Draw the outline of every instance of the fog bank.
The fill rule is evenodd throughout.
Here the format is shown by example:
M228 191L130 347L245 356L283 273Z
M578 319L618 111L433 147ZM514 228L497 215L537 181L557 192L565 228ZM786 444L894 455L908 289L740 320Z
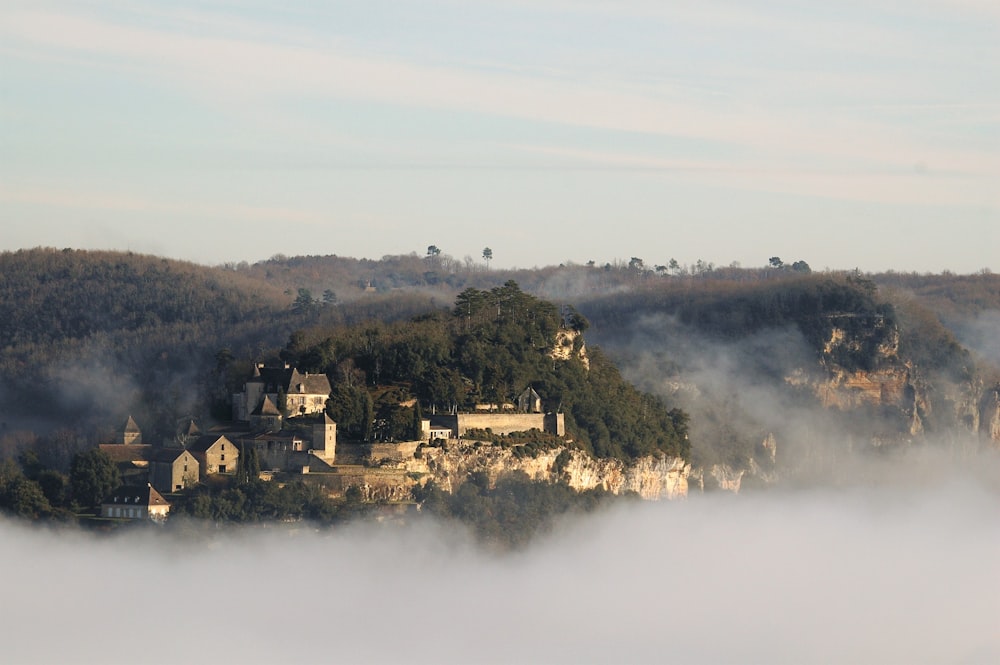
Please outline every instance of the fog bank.
M303 527L216 531L177 527L108 536L30 528L2 522L4 661L22 663L331 662L400 663L584 662L787 663L971 663L1000 662L1000 537L997 492L972 482L948 481L925 491L896 488L694 496L683 502L626 505L566 524L524 552L501 556L486 554L454 529L421 520L408 526L365 524L324 532Z

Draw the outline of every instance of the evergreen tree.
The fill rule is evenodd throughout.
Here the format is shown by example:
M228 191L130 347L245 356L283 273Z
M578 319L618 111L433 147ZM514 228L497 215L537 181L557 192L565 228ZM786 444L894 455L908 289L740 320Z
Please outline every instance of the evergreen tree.
M99 505L101 501L121 484L120 474L118 468L108 455L97 448L94 448L77 454L71 463L69 476L70 490L73 501L81 507L93 507Z
M259 458L256 447L253 443L249 443L243 447L238 460L236 474L236 482L237 486L242 486L254 483L259 479L260 473L260 467Z

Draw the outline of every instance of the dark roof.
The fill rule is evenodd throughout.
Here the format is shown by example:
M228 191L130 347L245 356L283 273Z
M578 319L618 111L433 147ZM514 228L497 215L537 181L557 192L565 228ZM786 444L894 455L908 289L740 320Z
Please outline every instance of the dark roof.
M198 427L193 419L188 419L184 425L178 429L178 433L182 435L189 436L193 436L201 433L201 431Z
M172 464L180 457L187 452L184 448L153 447L150 452L148 458L150 462L168 463Z
M229 439L222 435L214 434L201 436L186 447L191 453L198 452L205 452L221 440L225 439L225 442L229 442Z
M126 463L140 461L148 461L152 450L153 446L146 444L99 444L99 450L109 456L114 463Z
M324 374L300 374L297 370L293 370L286 392L290 394L294 393L303 394L320 394L325 396L329 396L332 390L328 377Z
M103 504L117 504L132 505L155 506L169 505L162 495L149 485L142 486L124 486L120 487L102 501Z
M260 416L280 416L281 414L274 403L269 397L265 396L262 402L254 411L251 415Z
M303 440L301 436L295 434L283 432L263 432L265 433L250 434L246 435L241 438L241 441L293 441L297 439Z
M288 367L274 368L255 368L254 376L247 382L265 383L265 392L274 393L281 391L286 393L307 394L319 394L328 396L332 390L328 377L324 374L299 373L297 369Z

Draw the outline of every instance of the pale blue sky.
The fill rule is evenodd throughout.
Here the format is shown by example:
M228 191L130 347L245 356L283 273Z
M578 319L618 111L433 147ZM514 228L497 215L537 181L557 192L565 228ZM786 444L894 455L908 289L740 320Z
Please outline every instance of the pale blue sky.
M128 249L209 263L264 259L276 253L365 256L424 251L432 243L459 259L491 246L498 267L642 258L649 264L676 260L763 265L771 255L806 260L814 267L970 272L1000 265L1000 3L988 0L674 2L631 0L272 2L267 0L202 2L4 0L0 13L0 250L37 246Z

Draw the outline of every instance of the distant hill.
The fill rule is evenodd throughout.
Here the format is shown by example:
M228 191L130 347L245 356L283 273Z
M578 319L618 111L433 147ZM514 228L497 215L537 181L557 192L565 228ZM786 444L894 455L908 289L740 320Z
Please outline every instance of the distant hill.
M266 261L210 267L131 253L35 249L0 253L0 427L70 427L91 438L132 412L147 431L168 435L176 417L226 411L223 401L251 361L275 361L284 356L336 375L348 357L377 383L408 382L406 389L427 399L429 387L489 400L528 380L533 369L517 360L517 372L492 383L463 369L464 377L418 370L403 379L388 369L408 363L393 350L381 358L383 377L374 376L359 348L365 330L376 331L384 342L408 328L433 339L440 327L452 326L453 304L463 291L489 292L515 280L523 294L546 299L557 309L571 304L591 320L592 360L620 370L629 381L670 400L700 391L700 409L690 411L694 454L714 441L743 441L724 448L722 457L735 459L773 428L751 412L771 398L779 399L785 415L811 402L788 383L792 368L828 373L906 371L907 390L930 401L903 409L898 406L848 423L857 441L908 435L915 412L922 426L942 433L954 419L969 419L975 396L999 380L1000 348L994 331L1000 326L1000 277L994 275L810 273L803 262L754 268L663 265L646 266L640 259L602 264L571 264L519 270L492 270L470 259L460 261L443 254L387 256L377 260L331 256L273 257ZM594 450L628 446L602 433L597 425L576 430ZM457 367L478 349L474 341L446 345ZM324 346L330 330L352 330L343 340ZM958 384L970 386L964 398L955 391ZM495 350L512 347L497 337Z

